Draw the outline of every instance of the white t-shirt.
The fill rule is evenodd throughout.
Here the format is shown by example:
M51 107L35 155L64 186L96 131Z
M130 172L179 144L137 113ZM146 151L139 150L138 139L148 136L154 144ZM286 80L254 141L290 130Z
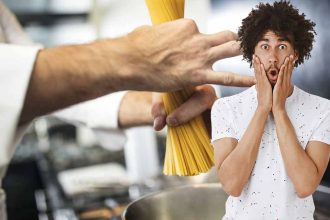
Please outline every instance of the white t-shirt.
M281 220L304 219L308 220L313 219L314 205L312 195L305 198L299 198L296 193L293 184L286 171L280 150L273 117L270 113L267 120L256 160L256 162L248 181L239 197L229 196L226 205L226 213L223 219L227 219L242 220L277 219ZM326 99L313 95L307 93L295 86L293 93L286 101L286 110L295 130L298 139L302 147L305 149L308 141L314 140L323 142L330 145L330 101ZM211 115L212 121L212 142L221 138L228 137L234 138L240 140L249 124L255 112L257 105L257 93L254 86L239 94L217 100L213 106Z

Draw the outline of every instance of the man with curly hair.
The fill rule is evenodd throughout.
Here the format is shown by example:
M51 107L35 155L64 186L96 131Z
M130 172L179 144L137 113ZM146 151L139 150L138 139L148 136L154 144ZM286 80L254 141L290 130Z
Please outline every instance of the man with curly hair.
M238 33L244 58L253 66L257 82L256 85L239 94L217 100L212 109L212 143L214 148L217 173L224 190L230 195L226 203L226 213L223 219L240 219L244 220L273 219L313 219L314 207L312 196L320 182L328 164L330 152L330 101L326 99L307 93L292 84L291 79L293 69L310 57L310 53L314 39L314 23L309 20L287 1L280 1L272 4L266 4L260 3L243 21Z

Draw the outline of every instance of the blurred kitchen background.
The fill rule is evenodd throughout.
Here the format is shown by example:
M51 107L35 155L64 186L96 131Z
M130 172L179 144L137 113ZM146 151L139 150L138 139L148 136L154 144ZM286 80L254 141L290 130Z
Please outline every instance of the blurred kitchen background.
M128 203L148 193L162 190L170 187L196 183L218 182L213 171L196 177L166 177L162 175L162 167L164 158L166 130L156 133L149 127L134 128L125 130L126 140L118 142L117 146L109 148L107 142L113 141L104 137L96 136L93 131L83 126L73 125L49 116L36 121L20 143L8 170L3 186L7 192L7 206L9 220L34 219L44 220L89 219L118 219ZM150 24L148 13L144 0L4 0L6 4L16 15L26 31L33 40L47 47L88 42L102 38L111 38L123 35L141 25ZM329 50L330 28L330 4L329 0L307 1L294 0L290 1L316 23L317 36L312 53L312 58L296 69L293 76L296 85L308 92L330 99L330 76L327 64L330 60ZM186 17L195 19L202 33L212 33L224 30L237 31L241 21L259 1L227 0L186 0ZM314 196L317 219L330 219L330 168L328 168L320 186ZM214 64L214 69L252 75L253 72L241 56L220 61ZM244 90L241 88L216 86L217 92L223 96L231 95Z

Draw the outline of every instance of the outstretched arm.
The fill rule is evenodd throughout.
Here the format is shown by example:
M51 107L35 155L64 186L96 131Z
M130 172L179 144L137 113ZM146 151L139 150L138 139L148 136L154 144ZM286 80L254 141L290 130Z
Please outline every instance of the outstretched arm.
M147 26L139 28L126 36L116 39L98 41L90 44L60 47L41 50L37 57L26 96L23 110L21 116L20 123L24 123L36 117L73 104L107 94L114 91L129 90L171 91L181 89L187 86L198 85L207 83L229 85L243 85L248 86L254 84L254 77L240 76L227 72L217 73L212 70L212 65L216 60L234 56L240 54L239 47L235 34L231 32L224 32L212 35L206 35L199 33L195 23L191 20L182 19L152 27Z

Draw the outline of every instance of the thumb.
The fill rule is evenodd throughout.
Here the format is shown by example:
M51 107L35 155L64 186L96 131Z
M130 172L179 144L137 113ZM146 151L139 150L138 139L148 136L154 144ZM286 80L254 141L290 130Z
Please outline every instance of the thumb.
M162 94L160 93L152 93L152 99L151 112L154 122L153 121L153 126L156 131L158 131L164 128L166 124L166 117L167 115L165 111L164 104L162 98Z

